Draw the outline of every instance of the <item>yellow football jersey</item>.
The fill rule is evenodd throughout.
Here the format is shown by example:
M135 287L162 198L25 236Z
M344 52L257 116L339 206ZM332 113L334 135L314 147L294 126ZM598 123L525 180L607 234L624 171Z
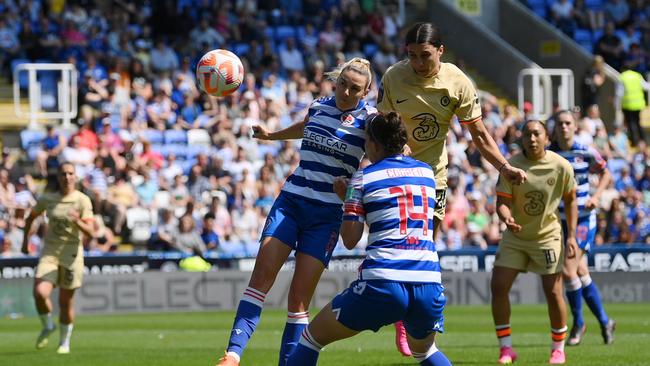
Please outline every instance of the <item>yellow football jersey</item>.
M82 254L82 231L69 219L69 211L76 210L79 214L82 220L89 220L93 218L92 204L90 198L78 190L64 197L58 192L44 194L38 201L34 209L35 212L46 212L48 219L48 228L45 235L44 242L44 246L41 255L51 255L59 257L64 266L68 262L73 263L75 256Z
M400 113L408 131L408 144L412 151L412 157L427 163L434 169L436 176L436 189L443 189L447 187L447 170L448 160L445 142L454 114L461 123L473 123L481 119L481 110L477 93L470 79L457 67L450 63L441 63L440 71L435 75L429 78L421 77L414 72L408 60L403 60L390 67L383 76L378 101L378 109L382 112L396 111Z
M537 161L528 160L523 154L518 154L509 160L510 164L525 171L528 177L525 183L518 185L511 184L507 179L499 178L496 191L498 196L511 198L512 204L511 211L516 223L522 226L521 232L513 233L506 229L501 240L514 242L541 243L561 236L561 227L559 219L558 208L564 194L573 190L576 186L572 166L568 161L552 151L546 151L545 156Z

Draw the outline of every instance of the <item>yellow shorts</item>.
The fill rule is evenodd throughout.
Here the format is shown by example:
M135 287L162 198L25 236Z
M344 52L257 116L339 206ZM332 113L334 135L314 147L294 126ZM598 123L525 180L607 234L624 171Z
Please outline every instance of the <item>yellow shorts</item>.
M64 289L76 289L81 287L82 283L84 267L83 257L82 256L74 260L72 264L68 266L62 265L58 257L50 255L45 255L40 258L36 271L35 277L41 279L45 280L59 286Z
M535 242L517 242L506 240L500 242L496 255L494 266L498 266L516 269L524 272L529 271L542 275L561 273L564 261L564 247L562 244L561 236L541 243Z
M434 217L441 221L443 221L445 216L446 210L446 203L447 199L446 196L447 190L445 189L436 189L436 205L434 209Z

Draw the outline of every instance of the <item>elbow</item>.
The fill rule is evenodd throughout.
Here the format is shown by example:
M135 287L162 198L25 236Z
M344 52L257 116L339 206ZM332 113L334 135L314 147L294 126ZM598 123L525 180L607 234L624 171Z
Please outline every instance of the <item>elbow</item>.
M350 250L354 248L357 244L359 240L359 238L352 234L345 231L341 231L341 237L344 245L346 249Z

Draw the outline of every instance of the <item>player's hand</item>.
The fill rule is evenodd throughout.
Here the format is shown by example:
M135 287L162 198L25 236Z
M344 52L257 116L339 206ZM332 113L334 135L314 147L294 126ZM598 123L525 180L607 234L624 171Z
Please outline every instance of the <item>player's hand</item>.
M518 185L522 184L527 180L527 176L525 172L521 169L514 167L510 164L506 164L501 170L501 174L513 184Z
M333 186L334 193L336 193L341 200L344 200L345 198L346 191L349 183L349 179L343 176L339 176L334 179Z
M566 246L567 250L566 254L567 258L574 258L576 255L578 251L578 247L577 242L575 237L569 237L566 242Z
M402 155L406 156L410 156L412 155L412 151L408 144L405 144L402 151Z
M509 230L514 233L518 233L522 229L521 225L517 224L515 221L515 220L511 215L505 222L506 225L508 229Z
M268 130L264 126L260 125L255 125L251 127L253 132L252 137L255 138L262 140L269 140L270 138L270 134Z
M73 209L72 208L69 212L68 210L68 215L69 217L72 222L76 222L80 219L80 215L78 211Z
M594 197L590 197L585 203L585 209L590 210L591 210L595 209L598 205L598 200Z

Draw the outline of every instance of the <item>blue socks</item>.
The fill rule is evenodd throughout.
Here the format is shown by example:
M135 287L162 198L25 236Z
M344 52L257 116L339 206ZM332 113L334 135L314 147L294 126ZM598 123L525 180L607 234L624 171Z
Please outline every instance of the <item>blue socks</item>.
M300 337L299 343L286 362L286 366L316 366L320 352L323 347L313 339L309 331L309 328L305 328Z
M227 351L231 354L241 355L256 328L259 321L266 294L247 286L243 294L239 303L231 334Z
M605 325L608 323L609 319L604 309L600 295L598 289L592 281L590 275L580 277L582 284L582 294L588 306L592 312L597 318L601 325Z
M427 366L450 366L452 365L448 358L442 352L438 350L434 343L427 353L422 353L412 352L415 359L420 365Z
M573 318L573 326L579 328L584 325L584 321L582 307L582 298L583 294L582 287L582 283L578 277L576 277L565 283L566 294Z
M278 366L285 366L289 356L294 350L298 344L301 337L301 334L308 324L309 320L309 312L288 312L287 319L282 338Z

